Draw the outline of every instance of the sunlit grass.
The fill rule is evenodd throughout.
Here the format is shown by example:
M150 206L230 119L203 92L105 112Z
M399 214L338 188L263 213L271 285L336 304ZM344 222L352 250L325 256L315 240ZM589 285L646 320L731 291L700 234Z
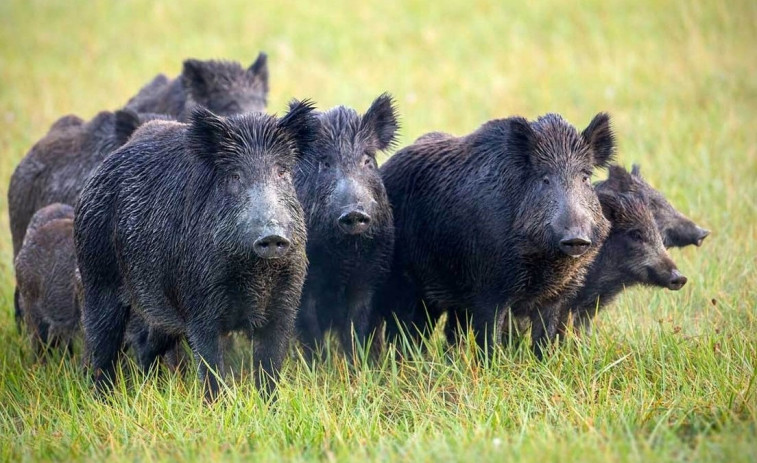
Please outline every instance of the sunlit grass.
M177 75L184 57L237 59L249 64L261 49L269 53L271 70L270 112L282 112L290 97L311 98L323 108L343 103L363 110L384 90L394 94L403 120L399 147L434 129L464 135L488 119L516 114L532 117L556 111L582 129L597 111L610 111L619 141L619 161L642 163L643 174L681 210L714 233L702 247L671 251L690 283L679 292L633 288L622 295L612 309L598 317L595 336L569 341L544 362L537 362L523 345L501 351L486 361L478 361L470 340L449 351L438 336L422 351L349 367L336 352L326 352L325 361L308 366L294 353L286 363L276 401L265 402L254 390L245 343L239 338L221 399L208 407L193 372L143 375L128 361L112 397L98 401L78 359L53 354L45 364L35 363L27 340L16 332L12 317L12 256L5 195L0 200L0 458L4 460L257 460L439 460L640 461L687 460L753 461L757 456L757 334L757 53L757 5L753 2L688 2L590 1L578 5L565 2L367 2L291 3L126 1L9 1L0 2L0 185L4 193L15 165L56 118L70 112L88 118L100 110L117 108L158 72Z

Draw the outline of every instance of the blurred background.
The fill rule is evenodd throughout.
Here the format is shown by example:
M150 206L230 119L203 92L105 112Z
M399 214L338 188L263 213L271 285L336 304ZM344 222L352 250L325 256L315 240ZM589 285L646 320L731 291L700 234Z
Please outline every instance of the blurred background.
M442 441L465 454L488 427L510 429L512 442L534 442L533 455L542 455L541 442L564 436L551 451L560 456L569 443L574 454L603 460L593 449L602 446L608 429L616 429L606 448L639 458L637 444L653 446L658 430L675 419L683 442L662 455L677 459L709 430L742 418L748 423L734 432L754 432L754 369L757 317L757 3L753 0L716 1L682 0L632 0L519 2L507 0L358 2L353 0L279 2L127 0L0 0L0 347L0 430L15 437L17 457L33 445L48 458L47 445L65 460L69 452L111 451L132 445L138 453L180 435L185 449L204 448L193 430L216 431L220 456L235 438L239 447L255 440L243 425L229 438L227 424L270 419L275 425L256 424L258 435L270 434L274 448L285 441L295 456L303 444L301 428L314 427L312 449L344 443L346 456L379 435L385 449L403 449L390 430L399 420L422 430L397 436L449 458ZM690 281L680 292L634 288L598 318L595 356L578 366L601 369L571 396L572 384L583 375L563 354L545 368L542 382L531 380L508 356L501 366L519 373L488 379L479 390L464 369L460 380L448 379L451 390L460 387L461 406L443 394L432 414L425 407L430 403L409 394L385 401L389 411L358 415L341 388L354 388L350 377L330 388L332 404L304 376L293 375L293 387L284 390L290 399L291 426L249 404L241 419L230 406L216 423L197 400L198 416L184 415L185 393L153 394L168 404L147 400L128 412L77 408L89 383L71 387L69 378L84 378L72 367L40 368L41 376L23 358L30 348L12 322L13 267L6 198L8 181L17 163L58 117L72 112L88 120L100 110L116 110L159 72L174 78L186 58L237 60L248 67L261 50L269 55L270 87L269 113L282 113L291 98L310 98L323 109L342 104L364 111L382 91L394 95L401 118L399 149L430 130L465 135L490 119L519 115L530 119L555 111L582 130L599 110L611 113L619 144L618 161L623 164L640 163L646 180L662 191L679 210L713 233L700 248L675 249L670 252ZM596 378L606 374L614 409L595 399ZM654 360L654 369L640 361L617 374L614 368L635 351ZM365 390L367 405L388 393L382 376ZM444 426L482 404L481 416L457 428ZM408 392L425 392L425 374L409 374ZM755 440L747 435L740 447L722 445L744 458ZM343 424L367 415L371 426ZM563 414L551 415L561 396L565 398ZM557 381L549 368L567 364ZM669 355L678 362L670 382ZM100 442L102 428L110 428L110 436ZM637 380L655 387L634 389ZM445 440L424 441L430 433ZM530 413L545 407L544 417Z
M301 2L43 1L2 0L0 9L0 185L4 193L15 165L58 117L71 112L87 119L100 110L119 108L158 72L176 76L185 57L233 59L249 65L261 50L268 53L271 81L269 112L282 112L290 98L312 98L322 109L343 103L363 112L375 97L386 90L395 96L402 119L399 148L432 129L465 135L487 120L517 114L532 118L548 112L557 112L582 129L597 111L611 112L618 137L620 163L640 162L648 179L662 190L681 211L714 232L701 251L684 250L680 267L694 270L687 294L701 290L705 275L714 288L744 293L744 268L754 268L757 184L757 51L757 3L749 1L718 2L678 1L611 1L561 2L465 1ZM6 282L0 293L5 307L9 307L12 272L5 192L0 201L0 281ZM3 310L0 321L8 319L9 310Z

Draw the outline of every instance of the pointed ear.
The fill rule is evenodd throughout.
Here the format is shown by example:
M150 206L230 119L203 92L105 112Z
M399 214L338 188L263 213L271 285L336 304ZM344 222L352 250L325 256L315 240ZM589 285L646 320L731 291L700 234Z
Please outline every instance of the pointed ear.
M599 192L597 193L602 210L603 215L612 223L616 222L621 209L621 204L619 196L613 192L608 193L606 192Z
M631 175L625 168L616 164L609 166L608 178L604 183L605 187L615 192L620 193L632 192L636 191L635 183Z
M383 151L393 146L396 141L396 133L399 127L397 111L392 98L388 93L384 93L377 98L363 116L361 122L361 127L369 131L375 135L378 149Z
M509 129L507 141L507 149L509 153L513 153L518 160L522 162L524 167L531 163L531 156L534 151L536 146L537 136L528 120L522 117L512 117L507 119L509 122Z
M582 133L582 137L592 151L594 165L598 167L606 167L614 158L616 146L615 139L610 123L610 116L606 113L599 113L593 119L587 127Z
M225 119L200 106L196 106L192 112L189 121L189 126L187 136L190 144L201 158L212 162L216 157L215 155L219 152L223 143L230 135L228 126Z
M118 146L125 144L129 139L134 131L142 124L139 114L130 109L123 109L115 112L114 133L115 140Z
M255 79L260 81L263 85L264 91L267 94L269 91L269 70L267 60L267 54L261 51L253 64L248 68L247 73Z
M278 126L290 136L296 151L295 155L299 157L306 152L316 139L319 128L319 122L313 113L315 105L309 100L292 100L289 104L289 112L278 121Z
M202 61L194 59L188 59L183 62L182 81L185 89L195 98L207 95L210 82L206 63Z
M640 170L640 165L636 164L633 164L632 167L631 175L635 176L636 177L641 177Z

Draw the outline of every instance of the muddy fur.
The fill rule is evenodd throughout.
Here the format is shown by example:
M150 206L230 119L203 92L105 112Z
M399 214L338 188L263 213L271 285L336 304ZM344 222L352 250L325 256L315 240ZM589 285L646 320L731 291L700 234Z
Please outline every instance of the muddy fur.
M352 109L340 106L319 114L319 134L317 140L302 158L295 175L295 184L307 218L309 268L297 321L298 332L308 355L323 341L325 332L332 329L336 332L346 353L351 356L353 351L352 335L362 345L367 341L372 297L376 287L384 280L388 271L394 240L392 215L384 187L377 166L376 153L392 147L398 126L396 112L391 97L385 94L376 99L366 113L361 115ZM348 220L353 211L370 220L369 225L358 224L351 228L352 222Z
M701 228L690 219L674 208L661 192L653 188L641 175L639 165L633 165L631 174L619 165L614 165L610 167L608 179L597 184L597 188L607 188L620 193L628 193L641 194L646 197L658 228L662 236L665 247L684 247L690 245L701 246L705 238L709 235L711 231Z
M501 319L507 307L514 306L519 316L527 316L544 327L534 338L534 351L541 356L541 346L555 336L560 316L558 302L563 295L574 293L582 283L586 271L610 229L589 179L595 167L605 167L614 155L615 145L607 114L598 114L581 134L558 115L550 114L531 122L517 117L490 121L468 136L458 137L436 135L403 149L380 168L395 220L395 247L389 279L377 296L377 313L387 321L387 336L396 336L395 316L409 333L429 331L426 320L436 321L443 312L449 311L448 337L453 341L456 325L471 322L479 347L493 344L498 338ZM585 237L581 251L575 251L573 236ZM565 254L569 247L575 255Z
M14 257L18 254L31 217L39 209L52 203L75 204L86 181L101 163L104 158L126 142L133 131L141 124L147 121L167 117L150 114L137 114L129 110L111 112L103 111L86 123L76 116L68 115L58 120L44 137L36 143L15 169L10 181L8 194L9 219L13 244ZM16 290L14 301L17 322L24 318L18 304L18 295Z
M75 234L77 255L84 289L82 324L96 384L101 391L111 383L115 366L131 311L138 311L150 327L151 364L186 335L195 356L208 398L216 397L219 386L215 372L221 371L220 337L234 331L244 332L254 340L254 364L260 369L261 387L271 387L282 362L292 333L306 270L306 233L303 213L294 189L291 172L298 159L314 139L317 128L310 103L293 103L289 113L279 119L258 112L224 118L198 107L188 123L155 121L140 127L127 144L108 158L86 185L76 209Z
M199 105L217 114L226 116L250 112L263 112L266 108L269 89L269 74L266 54L261 53L248 69L243 68L239 63L230 61L189 59L184 61L181 75L169 81L163 74L157 76L140 90L138 94L127 103L126 107L141 112L168 114L185 122L195 106Z
M52 347L59 346L70 350L74 336L78 330L80 312L75 295L73 278L76 265L73 238L73 225L74 209L68 205L56 203L41 209L33 216L19 252L15 259L15 269L18 283L19 305L24 317L35 352L40 356L48 346Z

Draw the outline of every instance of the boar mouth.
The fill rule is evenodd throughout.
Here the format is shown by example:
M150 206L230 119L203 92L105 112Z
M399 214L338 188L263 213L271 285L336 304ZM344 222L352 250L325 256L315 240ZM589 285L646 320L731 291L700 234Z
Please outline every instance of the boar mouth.
M687 277L682 274L676 269L674 269L671 274L670 278L667 284L667 288L675 291L680 290L687 282Z
M708 236L709 236L710 232L709 230L699 228L699 234L698 238L695 243L697 247L700 247L703 243L704 239Z
M582 255L589 249L591 245L591 241L587 238L581 237L572 237L565 239L561 240L559 244L560 250L565 254L572 257L578 257Z
M345 235L359 235L367 231L370 226L371 218L367 213L359 210L353 210L340 216L337 221L339 227Z

